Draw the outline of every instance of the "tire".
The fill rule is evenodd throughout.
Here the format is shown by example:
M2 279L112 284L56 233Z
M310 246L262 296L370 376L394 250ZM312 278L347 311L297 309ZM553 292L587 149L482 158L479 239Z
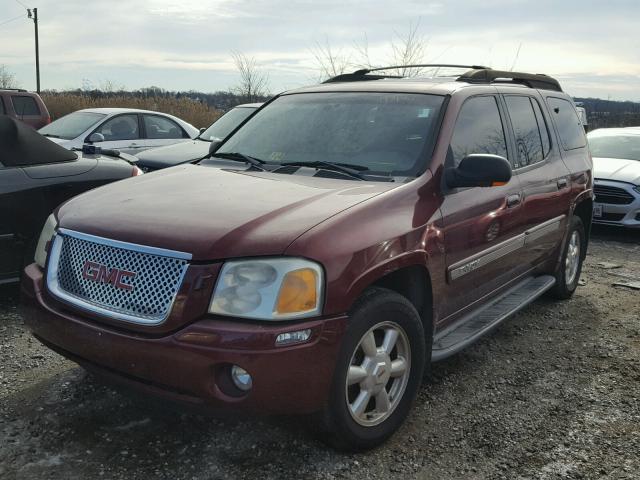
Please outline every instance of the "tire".
M324 411L319 414L320 426L323 433L323 440L335 448L348 451L359 451L372 448L382 443L399 428L407 416L422 381L426 354L424 330L420 316L412 304L404 297L392 291L381 288L370 288L361 298L353 309L338 357L328 404ZM396 336L393 348L384 348L385 342ZM350 373L352 385L346 384Z
M587 245L583 223L579 217L573 215L567 237L567 241L563 248L559 266L555 276L556 282L554 286L550 291L551 295L556 298L561 300L568 299L573 295L577 287L581 272L582 266L586 253L586 245ZM568 264L572 262L572 258L576 262L571 269ZM577 246L578 252L574 251Z

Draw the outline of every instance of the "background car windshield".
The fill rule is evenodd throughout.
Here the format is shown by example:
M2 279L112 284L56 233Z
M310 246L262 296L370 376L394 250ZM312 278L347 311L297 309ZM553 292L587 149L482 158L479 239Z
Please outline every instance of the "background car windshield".
M618 135L614 136L589 136L589 147L593 157L611 158L640 160L640 135Z
M44 135L49 135L65 139L73 139L77 137L107 115L97 113L83 112L75 112L65 116L40 129L39 132Z
M255 111L255 108L243 107L241 108L235 108L224 114L199 136L200 139L208 141L218 140L222 140L225 138L241 123L251 114Z
M278 98L254 116L220 148L219 152L237 152L264 160L270 163L305 162L321 161L354 165L365 167L373 173L397 176L414 176L423 171L429 146L443 100L440 96L420 94L378 93L351 93L342 92L287 95Z

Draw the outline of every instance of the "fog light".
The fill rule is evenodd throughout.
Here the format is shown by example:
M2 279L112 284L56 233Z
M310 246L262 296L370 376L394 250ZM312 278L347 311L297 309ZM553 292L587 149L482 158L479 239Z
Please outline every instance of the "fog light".
M233 365L231 369L231 377L234 384L238 388L243 391L249 391L252 387L252 379L249 373L245 370L237 365Z
M305 330L290 332L282 333L277 336L275 343L276 346L280 346L298 343L306 342L310 338L311 334L311 329L305 329Z

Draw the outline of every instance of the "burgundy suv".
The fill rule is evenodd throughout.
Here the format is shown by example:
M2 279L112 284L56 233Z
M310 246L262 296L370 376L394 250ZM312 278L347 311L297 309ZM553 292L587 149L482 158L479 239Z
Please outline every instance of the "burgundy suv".
M390 436L404 421L429 363L457 353L545 292L565 300L575 292L587 247L592 213L592 164L575 107L556 80L546 76L468 67L462 75L434 79L398 78L367 70L337 77L321 85L283 93L267 103L205 160L98 188L64 204L46 223L34 263L25 269L22 288L28 307L25 319L36 337L46 345L92 371L166 397L204 406L264 413L314 414L331 444L348 449L370 448Z
M50 115L44 103L38 94L21 89L0 89L0 115L7 115L28 125L37 130L52 122L51 121Z

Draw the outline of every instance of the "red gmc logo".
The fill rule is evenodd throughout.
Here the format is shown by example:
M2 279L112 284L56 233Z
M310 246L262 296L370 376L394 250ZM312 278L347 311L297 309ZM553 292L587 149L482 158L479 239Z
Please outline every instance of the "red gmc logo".
M136 273L106 266L87 260L84 264L82 270L82 277L87 280L93 281L97 283L103 283L110 284L117 288L125 290L132 290L133 286L129 284L123 283L123 279L128 278L132 280L136 275Z

